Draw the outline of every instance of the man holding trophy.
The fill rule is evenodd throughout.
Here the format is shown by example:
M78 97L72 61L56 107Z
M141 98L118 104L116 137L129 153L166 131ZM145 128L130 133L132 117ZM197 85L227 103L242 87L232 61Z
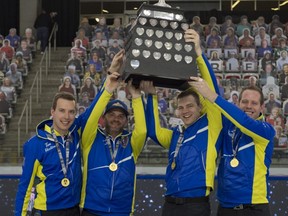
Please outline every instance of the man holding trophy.
M157 98L155 89L151 81L145 86L141 86L148 95L146 115L147 117L148 135L157 143L169 150L169 160L166 172L166 186L165 203L163 209L162 216L184 216L188 215L197 216L209 216L211 212L210 210L209 195L214 187L214 179L216 164L217 150L220 144L221 122L221 114L210 102L200 97L196 91L190 88L180 93L177 98L177 104L178 115L184 123L184 126L179 125L171 129L162 128L159 123ZM196 61L201 73L202 77L208 81L209 85L214 91L218 92L218 87L214 88L216 81L213 71L201 49L199 35L193 29L188 29L185 33L185 40L190 41L194 43L197 56Z
M142 5L138 12L136 24L132 30L126 49L126 61L123 76L127 79L132 78L140 80L150 80L150 82L141 82L140 87L148 96L146 111L146 118L148 136L161 146L169 150L169 160L166 172L166 187L165 202L163 207L162 216L209 216L211 212L209 196L214 187L214 180L217 154L217 150L221 142L220 137L222 126L221 114L211 103L200 96L195 90L191 89L188 83L190 76L197 76L197 65L202 76L213 90L219 93L216 78L212 69L201 49L201 43L199 35L195 30L189 29L182 11L168 7L165 1L160 1L156 6ZM177 107L178 113L184 125L178 125L170 130L160 126L157 95L154 85L158 86L185 90L177 96ZM158 7L163 5L167 7Z

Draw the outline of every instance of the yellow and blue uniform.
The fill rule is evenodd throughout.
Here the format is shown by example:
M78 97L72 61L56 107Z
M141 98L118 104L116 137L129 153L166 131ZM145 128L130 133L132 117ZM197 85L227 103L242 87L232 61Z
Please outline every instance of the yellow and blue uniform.
M254 120L237 107L218 96L214 104L222 112L225 117L223 119L223 143L221 151L221 158L218 170L218 197L221 207L230 208L243 204L261 204L268 203L269 190L268 183L269 170L273 151L273 140L275 133L275 131L271 125L263 121L264 117L261 115L258 119ZM236 157L239 162L238 167L231 167L230 162L234 157L232 148L237 149ZM233 135L235 141L233 142Z
M176 127L171 130L169 129L161 128L158 116L158 107L157 96L153 95L154 96L149 95L147 102L147 110L148 136L165 148L170 149L168 154L169 160L166 172L166 196L179 197L201 197L208 196L214 187L214 181L216 165L217 151L221 142L220 137L222 126L221 113L208 101L202 98L201 101L204 113L191 125L184 129L182 145L175 160L176 166L174 170L171 167L175 152L176 147L180 134L179 127ZM216 92L218 92L217 83L211 67L206 57L203 54L196 59L201 75Z
M81 176L81 155L78 128L77 124L73 124L69 131L69 137L70 141L69 150L69 164L67 173L67 177L70 181L70 185L67 187L62 187L61 182L64 176L54 140L51 132L52 120L46 120L37 125L36 135L26 142L23 147L24 162L23 163L23 172L19 184L16 199L15 216L26 215L31 192L35 178L40 181L39 182L36 187L37 194L34 205L35 209L47 211L48 210L56 210L70 208L78 205L80 201ZM55 131L61 152L65 161L66 161L65 144L65 140Z
M61 180L65 177L63 173L60 161L55 142L51 133L51 127L53 123L53 120L45 120L38 125L36 129L36 135L26 142L23 147L24 162L23 163L23 172L21 176L16 197L15 212L15 216L26 215L32 188L36 177L37 182L36 189L37 194L35 199L34 208L38 210L48 211L53 210L61 210L71 208L79 205L81 196L82 178L81 159L80 138L88 120L89 120L95 104L99 100L97 95L88 109L75 120L69 130L67 137L69 140L69 162L67 176L70 182L69 187L63 187L61 184ZM61 135L56 131L55 132L64 161L66 161L65 141Z
M94 110L83 131L82 141L83 159L84 166L83 171L83 182L80 207L84 208L85 211L97 215L108 215L127 216L134 212L134 202L136 178L135 165L139 155L145 143L147 134L143 100L141 97L132 99L132 107L134 112L135 124L135 128L132 133L125 130L114 139L102 128L98 127L97 123L112 95L103 89L99 93L99 98L95 106ZM119 168L115 171L111 171L108 166L113 162L110 150L110 144L118 145L118 149L115 162Z

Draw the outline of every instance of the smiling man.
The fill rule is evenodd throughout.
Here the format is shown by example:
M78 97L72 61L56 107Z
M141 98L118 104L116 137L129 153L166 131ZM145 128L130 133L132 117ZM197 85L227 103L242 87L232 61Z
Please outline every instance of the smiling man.
M128 81L127 89L132 97L132 106L135 122L135 127L131 132L125 129L128 121L128 109L125 103L119 100L110 100L114 92L121 83L116 80L121 75L115 72L111 76L115 76L113 88L106 88L106 91L101 90L98 95L98 100L95 107L96 112L92 112L92 117L88 121L89 127L84 128L82 139L83 159L83 182L80 207L83 208L82 216L126 216L133 215L134 207L136 180L136 164L139 156L145 143L147 134L144 107L144 102L140 90L136 88L132 85L132 80ZM103 113L104 120L104 127L100 127L97 123Z
M30 139L24 144L23 149L24 160L23 165L23 172L19 184L16 200L16 207L15 216L26 215L32 187L36 178L37 185L36 190L37 194L32 215L40 214L44 216L54 215L65 216L67 211L70 216L79 216L80 213L78 205L80 201L81 175L81 154L79 146L80 135L78 131L80 124L76 123L75 119L76 113L76 104L74 96L68 93L60 92L55 95L52 105L51 112L52 119L45 120L38 125L36 131L36 135Z
M146 112L147 116L148 136L165 148L169 150L169 160L166 172L166 188L165 201L162 213L162 216L210 216L209 194L214 189L214 177L216 165L217 149L218 138L221 132L221 114L210 102L201 98L194 90L189 89L180 93L177 98L177 106L178 114L185 126L179 125L171 129L161 128L158 113L158 102L156 92L152 82L148 82L146 86L140 86L148 95ZM216 78L211 79L213 71L208 62L200 47L200 39L196 31L190 29L185 32L186 42L193 42L195 45L195 49L197 56L196 60L202 77L208 80L211 87L217 86ZM218 91L217 87L213 90Z
M271 163L273 150L273 141L275 133L273 126L264 121L264 117L262 113L264 106L264 97L262 91L258 88L254 86L243 88L239 96L239 100L238 107L226 101L209 88L205 81L200 80L196 77L190 79L195 80L191 84L202 96L210 101L225 116L223 119L223 142L221 150L221 158L218 170L218 198L219 204L217 216L236 216L241 215L270 216L269 201L269 187L268 183L269 169Z
M96 104L100 96L100 94L94 98L90 106L80 115L76 119L76 101L74 95L64 92L59 92L54 97L51 109L51 113L52 119L42 121L36 128L36 134L23 145L23 154L24 158L23 165L23 171L20 180L16 197L15 216L25 216L27 213L32 186L36 183L36 197L32 214L34 216L38 215L47 216L80 216L80 211L79 206L80 200L82 180L80 140L83 134L90 129L97 127L98 119L94 118L100 113ZM114 74L109 74L106 79L105 86L101 91L109 95L108 91L116 86L117 81ZM123 53L118 53L114 58L110 68L114 69L119 58L122 59ZM83 142L87 142L84 137Z

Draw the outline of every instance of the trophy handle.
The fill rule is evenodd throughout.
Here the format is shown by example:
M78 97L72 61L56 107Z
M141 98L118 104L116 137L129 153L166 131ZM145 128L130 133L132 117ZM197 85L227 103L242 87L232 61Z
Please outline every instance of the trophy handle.
M166 4L165 0L159 0L158 3L154 4L154 5L158 6L167 7L171 8L172 7L168 4Z

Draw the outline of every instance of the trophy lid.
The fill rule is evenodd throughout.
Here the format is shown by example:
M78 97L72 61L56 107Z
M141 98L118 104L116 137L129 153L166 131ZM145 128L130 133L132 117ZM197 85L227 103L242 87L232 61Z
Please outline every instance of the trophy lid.
M140 6L140 7L137 12L137 17L142 16L146 17L157 18L161 19L179 21L183 22L187 22L187 21L184 16L185 11L182 10L177 8L167 7L160 6L156 5L151 5L144 3Z

